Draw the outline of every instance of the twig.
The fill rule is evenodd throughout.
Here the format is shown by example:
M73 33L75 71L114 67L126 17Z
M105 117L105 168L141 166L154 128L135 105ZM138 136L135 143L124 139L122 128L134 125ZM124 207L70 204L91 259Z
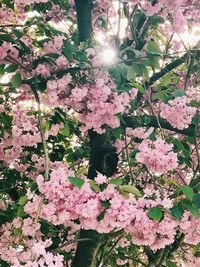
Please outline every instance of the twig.
M36 100L38 112L38 124L40 133L43 146L44 153L45 165L45 181L48 181L49 177L49 158L48 149L45 137L45 133L44 133L42 120L41 107L39 96L36 90L32 88L32 90L34 94Z
M198 120L195 127L195 132L194 130L195 134L194 135L195 147L197 158L197 166L195 171L194 174L193 178L195 178L196 174L199 172L200 168L200 155L199 151L198 144L196 137L196 133L198 132L199 125L198 127L199 119L199 109L197 112L197 116Z
M163 130L161 126L160 121L158 116L154 111L154 110L153 106L151 102L150 95L147 95L148 102L150 106L151 112L152 110L152 114L156 119L161 132L161 136L163 140L164 139L164 135Z
M165 66L162 70L156 73L152 76L148 82L145 82L146 88L150 87L157 81L171 71L181 65L187 60L189 52L190 53L195 53L195 57L196 59L200 58L200 51L196 49L192 49L187 52L181 57Z
M31 87L35 97L37 105L38 117L38 126L40 133L43 146L44 153L45 167L45 181L48 181L49 177L49 157L47 144L45 138L45 134L43 129L41 109L40 99L38 94L34 87ZM42 196L39 203L36 214L34 221L35 225L36 224L39 218L41 212L44 199L44 196ZM35 239L35 230L33 233L33 239Z
M195 50L194 54L191 55L190 61L188 69L186 76L184 87L185 92L186 91L188 87L190 76L191 76L192 68L193 67L196 55L197 52Z
M119 40L120 31L121 27L121 0L118 0L118 29L117 34Z
M106 262L106 261L114 249L117 245L118 243L123 237L125 233L124 232L121 236L120 235L116 241L115 241L113 245L108 252L106 256L102 262L102 263L105 262Z
M132 184L134 180L134 179L131 168L130 163L129 155L128 150L127 138L126 133L126 129L124 130L124 134L125 148L126 156L128 164L130 176L131 176Z
M28 25L16 24L8 24L6 25L0 25L0 28L8 28L11 27L9 28L14 27L24 27Z

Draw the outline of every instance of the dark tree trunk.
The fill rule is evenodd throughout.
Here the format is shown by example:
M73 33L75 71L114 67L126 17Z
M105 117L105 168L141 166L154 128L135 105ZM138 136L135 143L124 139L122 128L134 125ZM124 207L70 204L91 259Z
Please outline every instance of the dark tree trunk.
M103 173L107 176L111 176L112 174L116 172L117 160L116 151L109 142L106 142L106 135L99 135L91 130L88 132L90 141L90 165L88 173L88 178L93 180L96 176L96 171ZM96 267L97 265L96 260L97 262L98 251L101 244L101 239L102 235L93 230L83 230L83 228L80 232L80 239L91 239L87 241L82 241L78 242L77 250L76 251L72 266L75 267ZM77 19L79 34L79 42L91 40L92 29L91 18L92 0L75 0L76 9L77 15Z
M85 41L87 40L91 40L92 32L91 14L92 6L92 0L75 0L75 3L77 15L77 21L79 33L79 42Z

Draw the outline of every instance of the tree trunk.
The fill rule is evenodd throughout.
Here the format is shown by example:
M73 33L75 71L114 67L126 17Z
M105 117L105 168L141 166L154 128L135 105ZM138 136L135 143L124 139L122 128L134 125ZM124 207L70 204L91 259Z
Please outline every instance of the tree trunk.
M117 159L115 148L108 142L106 142L106 135L99 135L91 130L88 132L90 140L90 156L88 176L89 179L93 179L96 177L97 171L109 176L116 172L117 166ZM97 267L98 252L101 244L101 239L102 235L93 230L86 230L82 229L80 232L80 239L89 239L92 241L84 241L78 242L77 250L76 251L72 266L75 267ZM91 24L91 16L92 2L89 0L75 0L77 16L77 20L79 33L79 42L91 40L92 27Z

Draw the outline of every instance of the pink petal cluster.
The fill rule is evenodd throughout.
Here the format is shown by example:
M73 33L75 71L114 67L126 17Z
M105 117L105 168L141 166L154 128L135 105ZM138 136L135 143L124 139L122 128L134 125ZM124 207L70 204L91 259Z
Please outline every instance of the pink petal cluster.
M181 229L185 235L185 239L186 243L191 244L199 244L200 240L200 228L199 219L198 219L193 216L192 216L190 212L185 212L183 218L181 219L180 226Z
M96 84L90 84L78 85L71 90L69 85L72 80L71 74L67 74L60 79L48 81L47 86L46 94L44 97L43 102L48 105L52 107L63 106L67 106L72 108L79 113L79 119L82 124L81 130L85 132L89 129L93 129L100 134L105 132L105 125L115 128L119 127L120 122L117 116L119 114L124 113L129 105L130 98L129 94L125 92L119 93L114 90L114 83L109 81L109 76L105 75L96 79Z
M104 80L100 78L101 79L97 79L95 84L88 85L87 88L85 85L74 88L71 93L71 106L76 110L77 110L81 113L79 116L80 121L85 125L81 127L82 131L86 131L89 129L93 129L100 134L104 132L103 126L106 125L110 126L111 128L115 128L119 127L120 123L117 114L124 113L129 104L129 96L126 92L120 93L114 92L109 84L106 84Z
M38 176L37 181L38 187L41 193L44 194L46 200L41 209L40 217L49 221L56 225L60 224L77 229L83 228L86 229L94 229L101 233L106 233L118 229L123 229L127 232L132 234L133 238L132 243L140 245L148 245L152 246L154 250L160 249L173 242L176 231L177 225L173 218L167 216L160 222L149 219L148 214L148 208L158 206L162 206L168 208L172 208L172 202L166 197L162 199L158 192L149 192L149 195L146 194L137 201L132 194L128 198L124 198L116 189L114 185L108 184L103 192L95 192L91 189L87 180L85 180L84 184L80 189L74 186L69 182L68 177L74 174L67 168L59 168L51 172L50 180L45 182L42 176ZM32 195L29 201L25 206L25 211L32 216L36 216L37 208L41 198L36 195ZM96 180L101 183L103 178L100 174ZM75 219L79 219L80 224L75 226ZM158 197L152 200L152 194L156 194ZM104 207L104 203L107 203L107 208ZM104 212L104 215L100 218Z
M143 140L141 144L138 145L139 152L136 155L136 160L141 163L145 164L150 171L156 173L165 173L168 171L175 169L178 165L178 163L177 154L172 151L173 145L165 142L165 141L160 138L159 138L155 141L147 140Z
M126 129L126 133L128 137L135 137L143 139L147 139L151 134L154 130L153 126L152 128L151 126L147 131L146 127L137 127L139 128L131 129L133 128L128 128Z
M46 15L47 19L50 19L56 23L58 23L58 22L63 20L64 16L64 12L61 9L59 5L53 5L51 9L51 10L48 11Z
M46 78L50 76L50 66L46 64L39 64L36 69L35 69L33 74L37 75L41 75L42 77Z
M31 5L37 3L45 3L49 1L47 0L27 0L29 1L25 0L14 0L15 4L18 5L22 4L27 5Z
M55 36L52 40L47 42L47 43L44 44L44 48L46 53L55 53L60 54L63 44L63 37L61 36Z
M13 122L12 131L12 137L10 137L6 132L3 137L0 141L0 159L9 162L11 162L16 159L19 158L23 150L24 145L25 146L33 146L40 142L41 142L41 138L39 130L37 126L37 118L33 115L27 115L27 111L20 105L13 106L12 114L13 112L13 117L12 124Z
M50 239L43 240L42 234L40 230L40 224L35 222L30 218L23 219L19 218L15 218L11 223L7 223L2 225L0 229L0 255L1 259L10 263L12 267L23 267L21 266L30 267L48 266L55 267L64 267L63 260L64 260L62 255L56 254L55 255L45 250L53 243ZM36 237L33 239L33 235Z
M181 130L189 127L189 124L191 124L192 118L195 114L196 113L196 109L197 108L188 106L190 99L185 96L181 96L183 97L177 97L173 100L171 100L167 103L169 104L161 103L160 105L161 113L160 111L160 116L168 121L173 127Z
M47 82L47 86L46 93L43 100L44 104L48 105L52 107L56 107L62 105L64 106L66 103L65 104L66 98L70 97L69 96L69 83L71 82L72 78L70 74L68 74L59 79L54 80L50 80Z
M176 232L176 229L178 225L176 221L171 218L167 216L165 216L163 220L160 223L156 221L149 219L147 213L142 211L138 211L136 214L135 222L126 229L132 234L133 238L133 243L137 245L141 245L150 246L152 250L157 250L163 248L167 245L173 243Z
M0 61L4 60L7 55L7 52L1 45L0 50Z

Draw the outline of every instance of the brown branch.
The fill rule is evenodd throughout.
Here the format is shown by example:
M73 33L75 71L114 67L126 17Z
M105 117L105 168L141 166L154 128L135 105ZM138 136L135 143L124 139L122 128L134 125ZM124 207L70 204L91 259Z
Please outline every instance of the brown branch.
M133 129L140 127L148 126L152 127L159 128L158 122L156 118L153 116L149 116L143 115L145 116L125 116L124 115L123 120L125 123L124 127L129 127ZM181 130L177 129L173 127L165 120L159 117L159 122L162 129L164 129L172 131L176 133L181 134L188 136L194 136L195 131L195 127L193 124L188 127L187 129ZM146 122L146 119L148 119L148 122Z
M195 59L199 59L200 57L200 50L196 49L192 49L187 52L181 57L179 58L167 65L160 71L156 73L151 77L149 81L145 83L145 87L148 88L150 87L157 81L168 73L174 69L178 67L184 63L185 63L189 55L189 54L194 55L195 55Z
M24 27L28 25L16 24L7 24L5 25L0 25L0 28L11 28L14 27L12 28L19 27Z

